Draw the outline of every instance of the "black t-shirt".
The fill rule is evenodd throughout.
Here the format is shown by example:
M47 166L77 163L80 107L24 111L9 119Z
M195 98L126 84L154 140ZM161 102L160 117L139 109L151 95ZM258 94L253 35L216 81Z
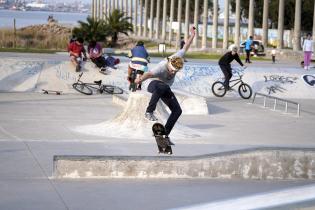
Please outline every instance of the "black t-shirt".
M232 52L228 52L222 56L219 61L219 65L230 65L230 63L234 60L236 60L242 67L243 65L243 64L239 57L239 55L237 53L233 55L232 56Z

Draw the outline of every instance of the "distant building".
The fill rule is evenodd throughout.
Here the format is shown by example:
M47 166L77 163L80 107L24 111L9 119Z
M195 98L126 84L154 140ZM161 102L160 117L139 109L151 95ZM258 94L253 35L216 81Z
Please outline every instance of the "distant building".
M48 8L48 4L34 2L26 4L26 7L31 9L40 10L46 9Z

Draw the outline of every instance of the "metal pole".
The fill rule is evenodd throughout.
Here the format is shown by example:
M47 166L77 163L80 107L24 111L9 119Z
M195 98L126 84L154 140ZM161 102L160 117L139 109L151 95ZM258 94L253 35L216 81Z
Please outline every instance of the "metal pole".
M14 45L13 45L15 49L16 47L16 20L14 17Z
M298 106L297 115L300 116L300 104L298 104Z

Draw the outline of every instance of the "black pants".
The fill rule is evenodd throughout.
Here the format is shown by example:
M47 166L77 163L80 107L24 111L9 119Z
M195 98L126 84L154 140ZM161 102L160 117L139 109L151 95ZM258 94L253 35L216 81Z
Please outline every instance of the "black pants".
M91 60L98 68L105 67L106 67L106 61L104 57L102 56L99 57L94 59L91 59Z
M250 54L251 50L245 50L246 52L246 63L250 63Z
M220 67L225 77L225 81L223 83L225 88L228 89L229 87L229 82L232 76L232 70L230 65L220 65Z
M274 64L275 62L275 57L276 56L272 55L272 60Z
M171 111L171 113L165 125L166 133L167 136L171 131L182 112L182 110L174 94L168 85L161 81L156 80L152 80L154 81L151 81L148 87L148 92L152 93L152 95L148 106L146 111L152 113L156 108L157 104L160 98L167 106L168 106Z

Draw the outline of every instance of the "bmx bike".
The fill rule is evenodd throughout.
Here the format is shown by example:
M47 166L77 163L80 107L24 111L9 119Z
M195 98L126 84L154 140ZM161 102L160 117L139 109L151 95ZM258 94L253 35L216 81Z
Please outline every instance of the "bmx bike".
M238 88L238 92L240 96L244 99L249 99L252 95L252 88L246 83L242 80L243 75L242 75L237 71L236 71L238 78L231 80L230 81L230 89L239 84ZM212 86L212 90L213 94L217 97L224 97L227 91L222 81L215 81Z
M132 90L130 91L135 92L137 90L141 90L141 83L136 85L135 80L138 78L142 75L149 69L147 68L149 67L138 64L131 64L130 62L129 67L130 67L132 71L131 70L130 81L129 90Z
M82 77L83 73L84 72L80 73L77 82L73 83L72 86L75 90L83 94L87 95L91 95L93 94L93 90L95 90L100 93L115 94L122 94L124 90L119 87L112 85L110 85L102 84L102 80L96 81L95 81L92 83L86 83L81 81L80 78Z

